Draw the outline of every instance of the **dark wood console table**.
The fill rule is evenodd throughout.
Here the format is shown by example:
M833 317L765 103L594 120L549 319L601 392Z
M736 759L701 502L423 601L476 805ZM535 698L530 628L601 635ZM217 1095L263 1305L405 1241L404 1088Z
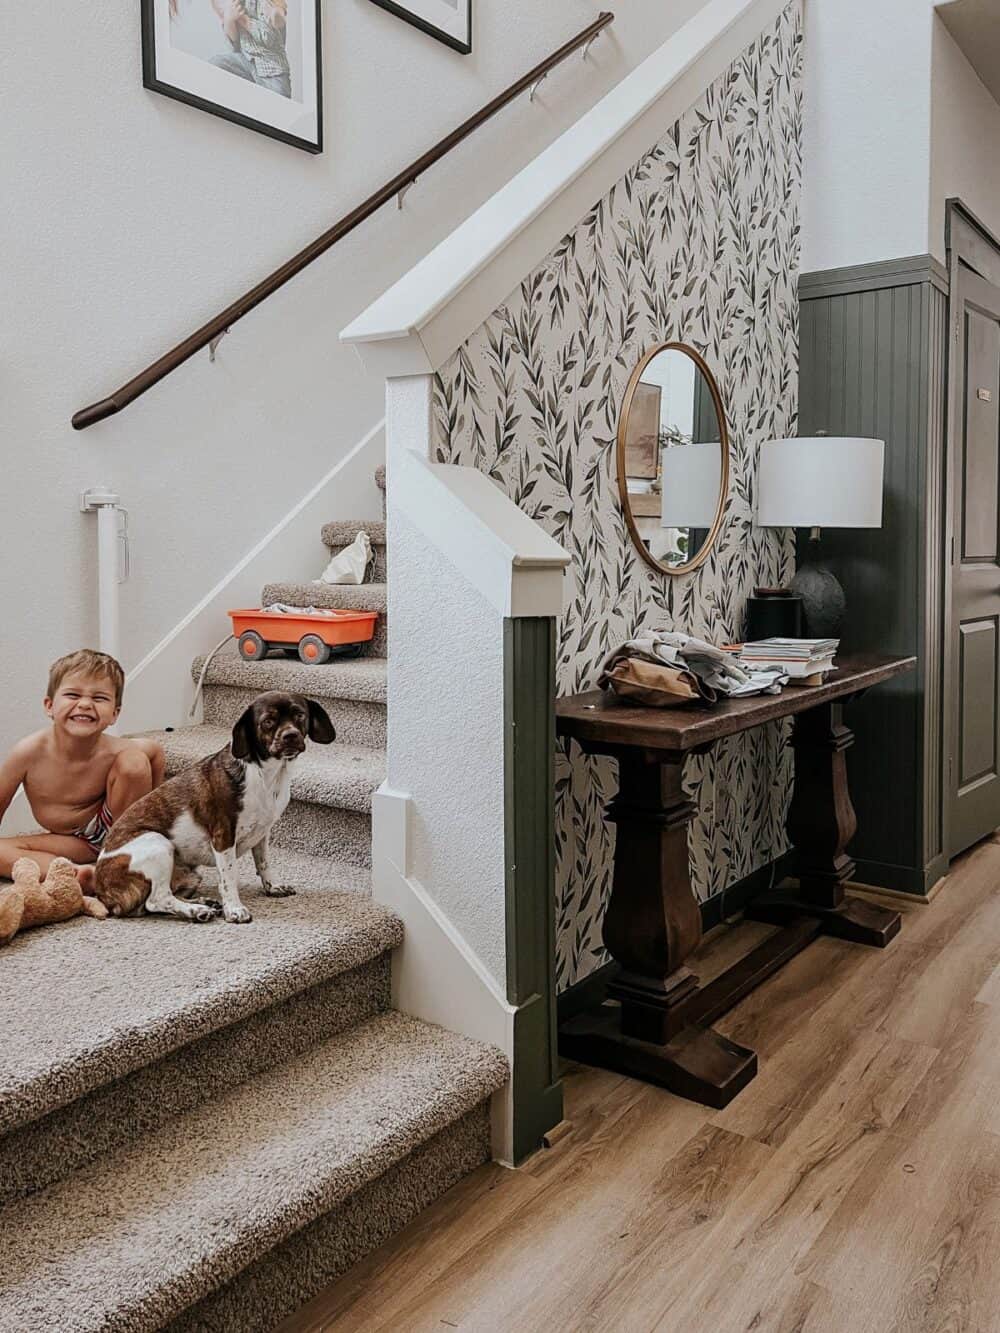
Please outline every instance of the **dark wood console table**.
M569 1058L633 1075L710 1106L723 1107L756 1075L756 1054L715 1032L710 1024L822 933L882 948L899 932L900 914L845 895L844 886L855 870L846 849L857 828L846 775L846 753L854 737L843 721L843 706L871 687L915 667L917 659L868 656L839 657L838 667L821 687L786 686L780 694L728 700L712 708L657 709L630 705L598 690L557 700L557 734L574 738L586 753L614 757L619 763L619 790L606 815L617 827L613 887L603 926L604 944L621 969L607 990L611 1002L568 1021L560 1030L560 1052ZM681 791L685 756L707 752L717 740L794 715L795 785L786 827L795 853L796 886L752 901L745 916L782 927L739 962L703 987L685 964L702 940L701 914L690 884L686 829L695 809Z

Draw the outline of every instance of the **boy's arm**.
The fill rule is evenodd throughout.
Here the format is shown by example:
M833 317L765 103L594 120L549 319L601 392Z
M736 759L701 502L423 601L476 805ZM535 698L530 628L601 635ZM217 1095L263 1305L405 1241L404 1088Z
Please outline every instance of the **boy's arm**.
M0 819L4 815L13 798L24 779L32 752L32 738L28 738L17 743L0 766Z

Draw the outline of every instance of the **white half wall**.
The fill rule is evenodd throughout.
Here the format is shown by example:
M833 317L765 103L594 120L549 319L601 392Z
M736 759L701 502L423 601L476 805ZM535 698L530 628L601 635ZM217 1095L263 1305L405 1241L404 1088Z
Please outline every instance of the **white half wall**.
M373 799L373 897L399 915L405 926L403 944L392 953L392 995L394 1008L498 1047L514 1067L514 1009L482 961L414 874L411 862L413 806L410 797L385 783ZM512 1085L510 1081L494 1095L492 1110L493 1153L496 1159L513 1165L513 1126Z

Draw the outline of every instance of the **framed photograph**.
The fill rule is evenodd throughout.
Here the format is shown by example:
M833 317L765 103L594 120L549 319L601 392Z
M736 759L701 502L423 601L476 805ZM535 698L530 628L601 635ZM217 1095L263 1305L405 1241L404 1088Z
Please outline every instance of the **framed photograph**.
M321 59L320 0L142 0L143 86L315 154L322 151Z
M379 6L403 19L461 53L468 54L472 48L472 0L372 0Z
M661 386L649 384L641 380L636 385L627 422L627 432L625 442L625 470L628 477L643 479L655 479L658 470L661 403Z

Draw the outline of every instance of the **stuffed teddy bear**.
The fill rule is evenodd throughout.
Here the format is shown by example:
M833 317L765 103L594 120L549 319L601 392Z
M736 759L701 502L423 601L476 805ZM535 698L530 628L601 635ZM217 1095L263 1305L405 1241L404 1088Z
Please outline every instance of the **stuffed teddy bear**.
M20 930L35 926L66 921L82 913L101 920L107 917L108 911L98 899L84 895L71 862L63 858L55 858L50 865L46 879L41 883L39 866L29 858L22 857L13 864L13 884L0 887L0 946L8 944Z

